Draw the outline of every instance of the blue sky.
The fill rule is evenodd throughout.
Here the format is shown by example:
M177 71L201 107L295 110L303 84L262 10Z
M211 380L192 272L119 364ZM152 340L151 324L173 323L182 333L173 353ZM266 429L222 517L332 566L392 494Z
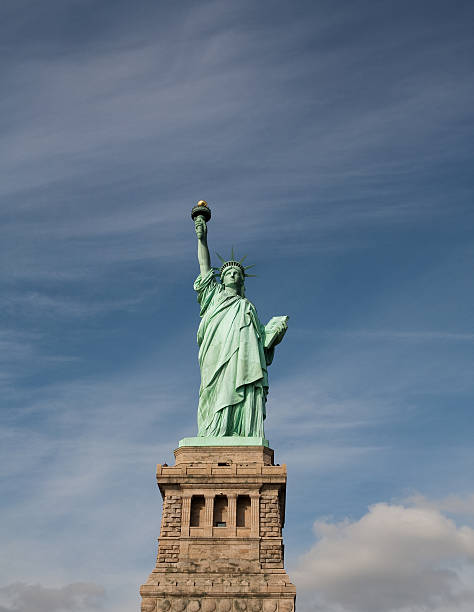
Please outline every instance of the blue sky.
M266 431L278 463L288 464L286 565L297 586L300 612L469 612L474 607L473 360L473 73L472 2L354 2L211 1L191 2L56 0L6 0L0 8L2 94L0 98L1 164L0 202L2 295L0 299L1 509L0 612L122 611L139 608L138 588L154 565L161 507L153 475L156 462L172 462L178 439L195 434L199 376L195 335L199 320L192 284L198 270L191 206L204 197L213 210L208 234L211 252L247 254L259 277L247 280L246 291L264 321L277 314L290 314L289 330L271 366Z

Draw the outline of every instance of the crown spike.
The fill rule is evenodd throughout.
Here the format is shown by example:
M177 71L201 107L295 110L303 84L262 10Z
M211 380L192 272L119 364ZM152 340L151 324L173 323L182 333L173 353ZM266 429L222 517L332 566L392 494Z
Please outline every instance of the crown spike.
M219 273L221 277L226 269L233 266L240 269L244 277L254 276L256 275L252 275L246 274L246 270L251 268L256 264L252 264L248 266L244 266L242 263L248 255L246 255L240 259L240 261L236 258L234 246L232 246L231 251L231 256L230 260L226 261L216 251L216 254L222 262L222 265L219 270Z
M239 263L241 263L247 258L247 254L243 256L239 261Z

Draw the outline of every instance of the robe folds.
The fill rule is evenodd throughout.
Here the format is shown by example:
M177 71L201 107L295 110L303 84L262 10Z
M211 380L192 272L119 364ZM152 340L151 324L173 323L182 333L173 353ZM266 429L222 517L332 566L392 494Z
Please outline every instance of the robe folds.
M198 413L198 436L255 436L264 437L263 422L265 415L265 406L268 387L267 365L271 362L273 351L264 349L265 337L265 328L260 322L255 308L252 303L245 298L228 292L223 285L216 281L212 269L204 275L199 275L194 284L200 306L201 320L197 335L201 376Z

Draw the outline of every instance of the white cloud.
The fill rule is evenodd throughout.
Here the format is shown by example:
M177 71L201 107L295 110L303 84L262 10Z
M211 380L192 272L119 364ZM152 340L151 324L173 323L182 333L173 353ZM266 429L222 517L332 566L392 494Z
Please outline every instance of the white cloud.
M39 584L31 585L19 582L0 587L0 612L29 612L33 610L37 612L68 612L84 610L90 611L99 609L104 598L104 588L98 584L78 582L69 584L59 588L46 587Z
M424 611L449 612L471 610L474 605L474 582L471 571L474 560L474 528L459 526L434 508L379 503L370 507L368 512L358 520L347 519L341 522L316 521L313 527L318 540L311 550L302 557L296 569L292 574L300 593L302 611L321 610L336 612L420 612Z
M411 503L419 507L429 508L456 515L473 516L474 518L474 493L463 496L459 495L449 495L439 499L431 500L420 494L416 494L408 498L407 502Z

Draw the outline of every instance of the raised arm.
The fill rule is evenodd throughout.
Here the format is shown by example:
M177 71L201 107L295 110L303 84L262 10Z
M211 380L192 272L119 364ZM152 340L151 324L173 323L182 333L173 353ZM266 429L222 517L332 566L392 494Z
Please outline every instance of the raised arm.
M207 244L207 225L205 219L200 215L195 218L195 225L196 233L198 240L198 259L200 267L201 276L204 276L211 268L210 256Z

